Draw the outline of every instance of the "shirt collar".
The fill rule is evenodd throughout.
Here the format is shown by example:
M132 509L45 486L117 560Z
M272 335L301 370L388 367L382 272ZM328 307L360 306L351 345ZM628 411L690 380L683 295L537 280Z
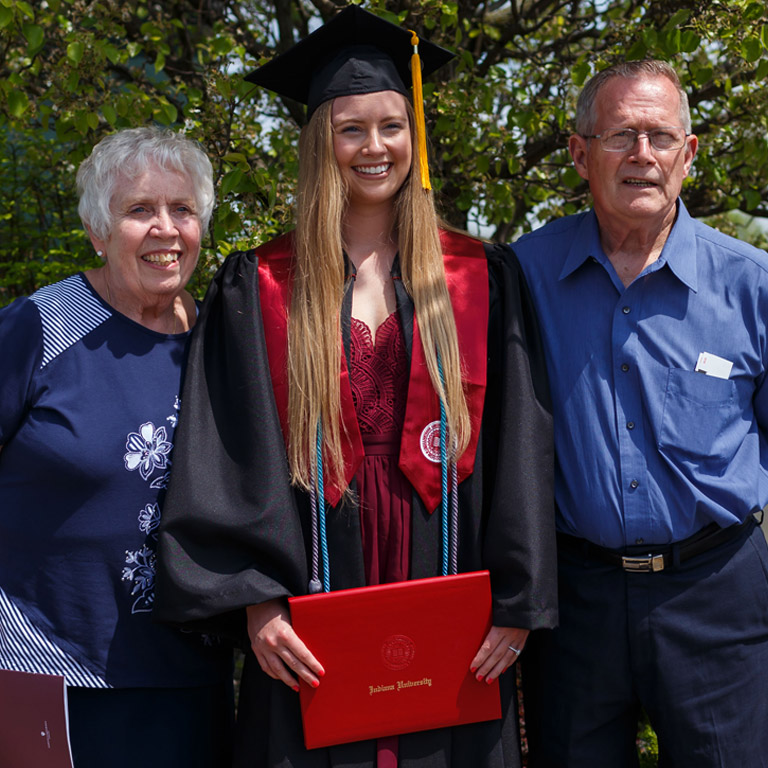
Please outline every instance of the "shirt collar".
M693 291L697 292L696 246L695 222L688 212L682 200L678 197L677 206L677 217L659 258L659 267L666 263L679 280Z
M697 292L696 251L696 240L694 230L694 222L681 199L677 198L677 216L655 268L659 269L666 264L677 278L693 291ZM593 258L603 264L608 260L601 246L597 218L593 209L584 215L579 223L572 243L558 279L565 279L589 259Z
M570 248L559 277L560 280L565 279L590 258L601 261L606 259L601 246L596 214L593 209L582 216L577 228Z

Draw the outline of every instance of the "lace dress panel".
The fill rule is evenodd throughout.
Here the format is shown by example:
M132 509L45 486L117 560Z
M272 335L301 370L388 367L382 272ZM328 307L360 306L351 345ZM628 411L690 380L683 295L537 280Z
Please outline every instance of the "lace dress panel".
M409 363L398 314L393 312L378 328L374 342L370 330L365 323L353 317L351 327L350 376L354 404L363 439L365 457L356 475L366 579L368 585L407 580L409 569L411 501L412 488L398 467L401 434L407 398Z
M377 434L400 433L404 421L408 384L408 360L398 314L393 312L378 328L374 344L371 331L363 321L352 317L351 374L352 391L360 430L364 434Z

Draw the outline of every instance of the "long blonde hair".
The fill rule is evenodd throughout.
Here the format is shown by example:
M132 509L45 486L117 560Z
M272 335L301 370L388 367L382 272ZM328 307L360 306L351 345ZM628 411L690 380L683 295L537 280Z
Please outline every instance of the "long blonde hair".
M312 485L318 423L322 424L324 475L339 488L345 490L342 445L339 375L342 355L340 316L345 282L342 225L347 203L345 187L334 154L331 121L331 100L317 108L300 138L300 166L296 206L295 257L288 330L289 429L288 452L293 484L308 490ZM432 191L423 191L418 174L411 171L395 199L395 222L403 284L414 303L415 314L432 384L445 406L448 429L453 444L452 457L456 460L466 448L470 435L470 421L462 384L461 365L456 326L447 286ZM412 170L419 167L418 143L414 138L412 106L406 100L413 146ZM438 366L437 349L440 353L442 381Z

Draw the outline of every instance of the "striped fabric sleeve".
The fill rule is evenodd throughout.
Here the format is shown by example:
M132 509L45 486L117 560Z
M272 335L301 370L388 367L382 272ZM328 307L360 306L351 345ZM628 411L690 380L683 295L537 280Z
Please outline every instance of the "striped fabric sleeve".
M0 589L0 667L10 670L33 673L62 675L70 686L93 688L111 688L100 676L93 673L50 640L30 622L2 589Z
M8 443L24 419L28 409L33 378L40 367L42 357L42 325L38 310L28 298L23 298L0 310L0 444Z
M75 275L58 283L39 289L26 300L20 300L0 314L0 346L15 367L5 378L0 377L0 392L7 415L7 425L0 417L0 439L4 434L11 436L27 406L22 399L29 390L28 378L34 374L30 366L42 368L110 317L110 313L89 290L82 276ZM95 674L57 645L32 623L4 591L0 588L0 668L25 672L64 675L68 685L93 688L110 688L102 677ZM39 320L28 309L33 305L37 309ZM42 329L42 353L39 343Z
M38 307L41 317L43 333L43 352L41 368L45 367L53 359L112 316L87 287L82 276L74 275L59 282L40 289L29 297Z

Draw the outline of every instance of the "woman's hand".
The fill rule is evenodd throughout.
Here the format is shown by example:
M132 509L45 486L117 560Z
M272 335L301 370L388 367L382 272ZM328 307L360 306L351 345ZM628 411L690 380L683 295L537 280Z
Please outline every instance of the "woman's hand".
M313 687L319 686L319 678L325 674L324 669L306 647L291 626L289 611L283 599L276 599L247 607L247 626L252 649L263 671L272 678L283 682L296 691L300 690L295 674Z
M479 681L484 680L489 683L500 676L505 670L515 662L523 649L530 630L514 628L493 626L489 631L480 648L470 665L470 669Z

